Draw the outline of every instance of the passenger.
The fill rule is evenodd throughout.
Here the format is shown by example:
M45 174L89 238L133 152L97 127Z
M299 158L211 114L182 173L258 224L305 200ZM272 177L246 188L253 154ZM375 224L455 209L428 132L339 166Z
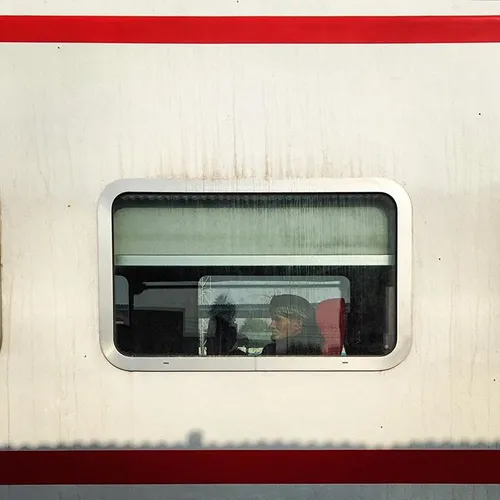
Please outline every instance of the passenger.
M243 356L247 354L238 348L236 323L235 319L236 309L234 304L228 303L223 295L217 298L215 302L211 307L210 312L210 319L207 331L207 355Z
M270 303L270 311L271 321L270 328L272 332L271 339L273 342L265 346L261 355L322 355L323 338L319 329L315 321L315 316L314 309L307 300L299 296L293 295L280 295L273 297Z

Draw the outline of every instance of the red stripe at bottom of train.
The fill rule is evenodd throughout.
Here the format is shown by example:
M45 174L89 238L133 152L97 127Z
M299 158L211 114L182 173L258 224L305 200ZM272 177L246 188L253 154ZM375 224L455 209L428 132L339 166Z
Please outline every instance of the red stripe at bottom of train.
M454 43L500 42L500 16L283 16L254 16L250 17L202 16L177 17L169 16L0 16L0 42L85 43L226 44L359 44Z
M500 451L490 450L322 450L300 451L226 450L222 451L204 450L196 451L176 450L83 450L59 451L0 451L0 485L13 485L124 484L376 484L500 484Z

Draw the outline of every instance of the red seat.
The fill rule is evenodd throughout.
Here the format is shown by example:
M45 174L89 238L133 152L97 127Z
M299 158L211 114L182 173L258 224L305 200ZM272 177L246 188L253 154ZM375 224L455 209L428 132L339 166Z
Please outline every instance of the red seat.
M337 299L328 299L318 304L316 308L316 321L319 327L324 340L323 354L335 356L341 354L344 345L346 329L345 324L346 320L345 307L345 301L342 297Z

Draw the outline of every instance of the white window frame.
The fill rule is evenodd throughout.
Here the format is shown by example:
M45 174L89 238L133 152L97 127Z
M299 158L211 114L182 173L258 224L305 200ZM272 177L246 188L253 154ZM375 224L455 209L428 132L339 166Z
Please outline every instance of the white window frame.
M108 361L118 368L130 371L378 371L390 369L401 363L410 352L412 341L412 284L412 211L410 199L406 192L399 184L387 179L346 178L342 179L309 179L297 181L221 181L146 179L122 179L109 184L101 194L98 205L99 335L102 352ZM245 357L197 357L193 356L145 357L128 357L118 351L114 342L114 285L113 224L112 206L117 197L127 192L168 193L283 193L287 194L316 193L330 194L349 193L357 194L368 193L388 194L395 202L397 211L396 266L397 291L396 302L396 347L386 356L317 356L269 357L265 356ZM310 255L303 264L317 264L318 257Z

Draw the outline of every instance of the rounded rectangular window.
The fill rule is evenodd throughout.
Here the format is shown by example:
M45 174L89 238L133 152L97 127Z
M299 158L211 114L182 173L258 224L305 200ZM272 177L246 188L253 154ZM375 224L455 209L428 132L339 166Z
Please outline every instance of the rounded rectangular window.
M404 190L392 182L380 180L301 181L299 191L295 183L271 182L263 184L186 182L147 180L115 181L103 192L99 207L100 275L100 324L101 346L106 357L118 367L131 370L380 370L395 366L408 354L410 343L411 206Z

